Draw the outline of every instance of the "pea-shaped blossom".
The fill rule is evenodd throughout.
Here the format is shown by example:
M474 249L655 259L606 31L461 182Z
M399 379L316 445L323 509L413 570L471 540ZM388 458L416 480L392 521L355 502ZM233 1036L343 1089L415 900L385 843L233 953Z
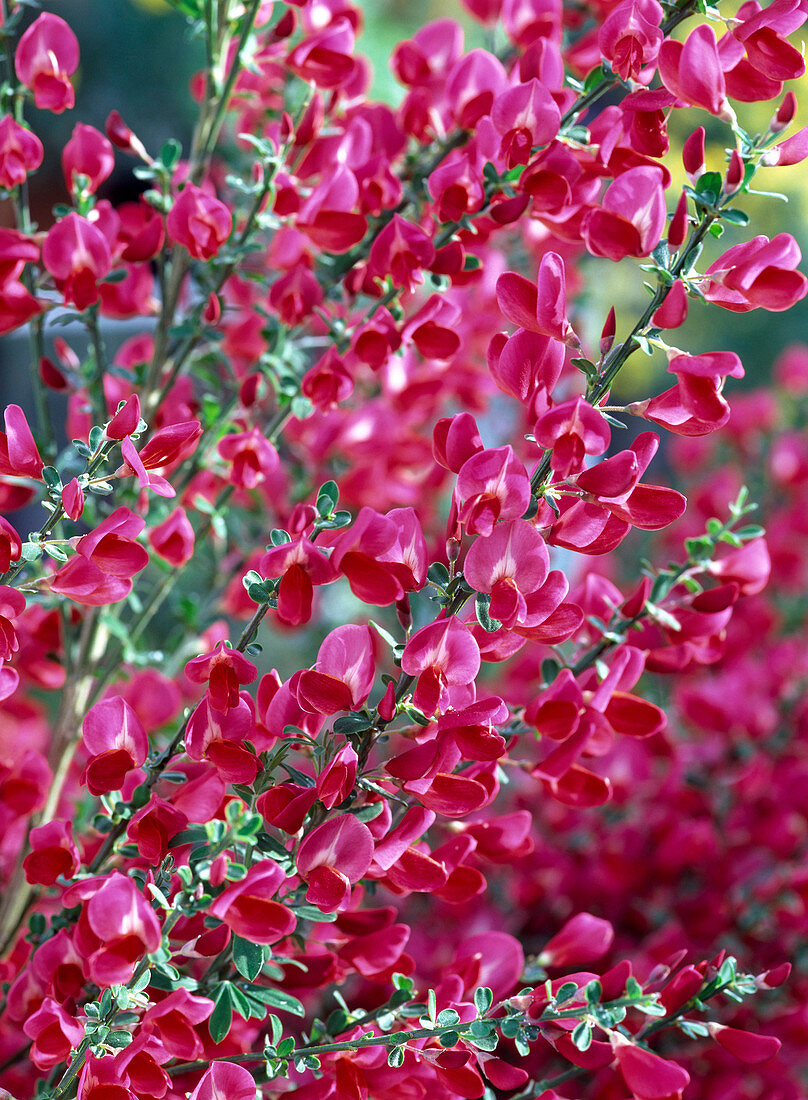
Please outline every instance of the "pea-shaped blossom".
M419 678L414 693L414 704L425 714L431 716L437 711L444 712L452 705L453 690L468 688L474 681L479 671L481 662L479 646L467 626L453 616L428 624L410 638L402 654L402 670L408 675Z
M299 625L309 621L311 617L313 586L327 584L337 579L338 573L328 557L308 539L302 536L294 541L272 548L264 555L259 564L259 569L263 577L279 577L277 608L278 616L281 621L291 625Z
M196 259L207 260L215 255L230 235L232 224L232 216L226 205L196 185L187 183L174 203L167 217L166 225L170 238L177 243L186 247L191 256Z
M91 792L96 795L121 789L127 772L143 764L148 753L148 738L136 713L121 696L113 696L98 703L89 710L84 720L82 729L84 744L91 757L82 776Z
M221 457L232 464L230 478L233 485L240 488L252 489L273 476L279 467L280 463L277 451L256 427L255 428L248 432L227 435L218 443L217 450Z
M490 615L507 627L524 623L528 613L526 597L541 588L549 572L549 557L544 540L534 526L522 519L496 525L490 536L476 539L468 552L463 570L466 580L477 591L491 594Z
M96 303L99 297L98 282L109 273L112 263L109 245L103 232L94 224L72 211L50 228L42 247L42 260L64 297L66 303L74 305L79 310L83 310Z
M510 445L478 452L466 461L459 472L456 491L459 503L459 517L471 534L489 535L497 521L519 518L524 514L530 502L530 481L524 465L515 455Z
M226 647L224 642L219 642L212 653L201 655L188 662L185 667L185 674L192 683L208 683L207 693L211 706L225 714L239 703L239 685L252 683L257 675L256 666L239 651Z
M255 1080L247 1069L231 1062L213 1061L200 1080L191 1094L190 1100L254 1100L256 1089Z
M798 244L790 234L782 232L769 240L766 236L760 235L732 247L707 268L706 275L710 278L699 287L706 299L734 312L745 312L758 308L774 311L785 311L808 294L808 279L797 269L802 257Z
M15 71L20 82L33 91L36 108L60 113L73 107L75 99L73 88L69 78L77 69L79 62L79 46L75 34L64 20L51 13L42 13L20 37L15 56Z
M374 839L368 827L351 814L342 814L328 820L310 832L301 843L296 858L298 873L308 882L307 899L326 913L346 908L350 900L352 884L364 876L370 866L374 851Z
M69 191L73 191L77 176L85 176L90 191L95 192L103 181L112 173L114 166L114 155L112 147L107 137L90 125L79 123L74 128L72 136L65 146L62 153L62 164L66 185Z
M496 288L499 307L507 318L529 332L541 334L576 347L579 342L566 316L566 269L562 257L555 252L548 252L541 258L536 285L517 273L506 272L499 277Z
M23 183L28 173L39 167L43 158L43 146L39 139L30 131L15 121L11 115L6 115L0 121L0 186L10 189Z
M375 674L375 663L373 653L373 640L369 626L345 625L335 629L327 636L320 647L314 668L300 671L291 678L290 688L302 708L312 713L330 715L345 710L357 709L367 700L373 685Z
M551 449L551 467L559 476L564 477L582 470L585 455L598 455L605 451L610 441L610 430L605 418L580 396L556 406L541 416L535 425L535 437L540 446Z
M90 981L103 988L129 982L138 964L144 956L157 950L161 942L161 929L156 914L133 880L114 870L110 875L104 878L85 879L68 888L63 897L64 905L71 907L84 901L83 909L74 936L74 945L85 961L85 974Z
M704 109L726 121L734 121L734 114L726 96L726 82L721 58L713 29L705 24L694 29L684 43L668 37L660 47L658 57L658 69L660 78L667 89L686 104Z
M600 206L591 208L584 217L581 225L584 244L593 255L607 258L616 262L628 256L641 257L651 253L664 233L666 225L666 207L663 188L663 170L656 166L642 166L626 170L607 188Z
M296 923L295 917L285 906L274 900L274 896L286 880L286 875L277 863L268 858L251 867L244 879L230 885L214 901L209 908L210 914L227 925L233 933L258 944L273 944L293 931Z
M612 1031L609 1036L617 1063L626 1084L636 1100L680 1100L683 1091L690 1081L690 1076L682 1067L649 1051L637 1046L617 1031Z
M29 841L31 850L22 863L27 882L51 886L60 875L71 876L77 871L81 863L76 845L73 838L72 823L68 821L54 820L31 830Z
M43 462L24 412L20 406L13 404L6 406L4 414L5 432L0 432L0 474L21 477L26 477L40 480L42 475Z
M613 8L602 25L598 34L598 46L605 59L610 62L614 71L625 81L638 78L642 69L655 61L664 37L659 25L663 14L661 5L655 0L624 0L617 7Z

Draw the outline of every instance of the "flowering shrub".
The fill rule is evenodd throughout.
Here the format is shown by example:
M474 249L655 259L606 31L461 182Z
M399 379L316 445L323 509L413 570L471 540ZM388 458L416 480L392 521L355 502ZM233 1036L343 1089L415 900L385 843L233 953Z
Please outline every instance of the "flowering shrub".
M172 0L206 45L192 146L149 150L114 110L103 134L79 121L61 156L68 197L47 228L32 225L26 183L45 155L24 110L70 111L80 47L62 17L5 0L0 180L17 226L0 230L0 332L29 326L36 408L6 407L0 441L0 1095L18 1100L246 1100L290 1094L302 1100L389 1100L395 1097L798 1098L805 1064L805 977L750 1005L746 998L784 985L806 929L806 658L799 636L808 568L804 547L808 451L796 399L808 392L808 350L795 346L777 362L775 390L737 393L743 361L710 340L711 313L786 310L808 293L794 237L753 235L739 203L763 174L808 157L808 128L791 134L803 57L789 40L808 16L802 0L748 1L729 16L696 0L562 4L560 0L463 0L495 45L467 50L459 23L440 18L394 48L390 66L406 93L396 108L369 99L370 67L355 48L363 11L346 0ZM590 317L579 307L592 256L648 281L650 300L639 318ZM129 162L144 191L117 208L99 194L117 162ZM614 383L626 362L660 350L673 384L635 370L627 401ZM777 488L769 541L749 517L764 469ZM104 319L139 319L139 332L110 355ZM667 342L692 310L707 318L688 350ZM37 502L45 514L26 538L14 513ZM85 354L57 335L67 319L87 331ZM765 132L743 128L753 103L771 103ZM682 153L670 153L669 122L688 132ZM66 427L54 416L49 390L67 396Z

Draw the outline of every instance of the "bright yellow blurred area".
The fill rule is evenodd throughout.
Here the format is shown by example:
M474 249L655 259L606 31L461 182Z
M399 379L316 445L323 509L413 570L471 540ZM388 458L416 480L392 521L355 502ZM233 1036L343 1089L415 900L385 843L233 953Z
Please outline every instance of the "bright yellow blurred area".
M168 13L172 10L171 6L164 0L129 0L135 7L153 14L160 15L164 15Z

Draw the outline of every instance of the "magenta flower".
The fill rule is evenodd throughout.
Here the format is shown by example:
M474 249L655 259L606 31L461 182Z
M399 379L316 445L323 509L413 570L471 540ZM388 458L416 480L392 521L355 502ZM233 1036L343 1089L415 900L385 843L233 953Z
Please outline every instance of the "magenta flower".
M530 481L523 464L515 455L510 445L501 448L483 450L475 454L464 463L458 475L456 492L459 504L459 518L471 534L489 535L497 521L520 518L530 503Z
M213 1061L200 1080L191 1094L190 1100L254 1100L256 1089L255 1082L251 1074L245 1067L229 1062Z
M509 628L525 622L528 611L526 597L541 588L549 572L549 558L544 540L533 525L521 519L496 524L490 536L479 538L472 545L466 557L463 569L465 578L476 591L491 593L490 616Z
M0 186L9 190L23 183L26 179L28 173L38 168L43 160L43 146L39 139L30 131L16 122L11 115L6 115L0 121Z
M293 931L296 923L294 915L285 906L272 899L287 878L284 872L272 859L265 859L251 867L244 878L230 885L214 900L209 909L210 915L222 921L235 933L257 944L273 944Z
M464 688L474 683L481 664L479 648L467 626L454 617L432 622L418 631L408 641L402 655L402 668L405 673L418 679L414 694L415 705L426 715L431 716L437 711L444 712L452 703L452 689Z
M563 259L555 251L543 254L539 267L537 282L535 286L522 276L509 272L500 276L497 282L497 298L500 308L507 318L527 331L542 334L560 342L577 346L579 341L566 317L566 272Z
M656 60L663 37L660 27L663 11L657 0L625 0L612 9L598 31L598 45L604 58L611 63L613 70L625 81L638 79L642 70Z
M64 296L65 302L83 310L96 303L99 298L98 282L108 274L113 263L108 242L102 231L94 224L72 212L54 224L48 232L42 247L42 261Z
M52 13L42 13L20 37L15 56L15 71L20 82L33 91L35 104L38 108L60 113L73 107L75 99L73 87L69 79L79 65L79 46L75 35L64 20Z
M188 183L184 187L169 212L166 223L169 236L175 242L186 247L193 258L207 260L215 255L230 235L232 224L232 215L226 205L194 184Z
M148 753L148 739L141 723L135 712L121 696L113 696L98 703L88 711L82 726L84 744L91 757L81 777L93 794L100 794L121 789L127 772L143 764Z
M112 147L107 137L91 126L79 122L74 128L72 136L65 146L62 153L62 164L67 190L72 193L76 186L76 177L80 175L87 178L87 190L94 193L102 182L110 176L114 167L114 155Z
M211 706L224 714L239 703L239 685L252 683L257 675L256 666L239 651L225 646L225 642L219 642L213 652L196 657L185 665L185 674L192 683L208 683L207 691Z
M666 223L666 207L664 195L662 169L656 166L643 166L627 169L606 189L600 207L592 207L584 217L581 227L584 241L588 250L594 255L607 258L616 262L628 256L642 257L650 254L664 234Z
M745 312L758 308L774 311L785 311L808 294L808 278L796 269L802 258L800 247L789 233L780 233L770 240L762 234L732 247L707 268L706 275L711 278L700 287L706 299L734 312Z
M375 663L373 653L373 638L369 626L345 625L332 630L320 647L314 668L300 671L293 676L290 685L301 707L313 713L329 715L342 711L358 709L368 699L375 677Z
M307 834L299 847L296 858L298 872L308 885L307 900L327 913L345 909L350 902L351 886L366 874L373 858L374 840L367 826L351 814L343 814L331 818Z
M150 546L155 553L174 567L179 568L190 560L193 555L195 538L194 530L184 509L179 507L174 509L164 521L148 531L147 538Z
M714 115L727 121L734 120L734 114L726 96L726 85L722 63L713 29L704 23L691 32L684 44L670 37L660 46L658 58L659 74L664 86L685 103L705 109Z

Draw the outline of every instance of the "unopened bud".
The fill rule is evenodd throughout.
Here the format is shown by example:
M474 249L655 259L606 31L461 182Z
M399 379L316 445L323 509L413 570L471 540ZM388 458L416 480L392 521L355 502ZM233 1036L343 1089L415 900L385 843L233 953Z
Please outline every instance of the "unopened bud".
M682 154L683 165L688 176L693 184L705 171L705 128L700 126L684 142Z
M730 196L736 193L740 188L743 183L744 178L745 166L744 162L737 150L733 150L725 176L723 190L725 196Z
M151 164L151 159L141 141L126 124L119 113L113 109L107 118L105 125L106 136L113 145L120 150L141 158Z
M788 91L769 124L769 130L773 133L778 133L786 129L792 122L796 115L797 107L797 101L793 91Z
M608 314L602 330L599 344L599 348L601 356L607 355L613 345L616 331L616 320L614 307L611 307Z
M675 211L670 223L668 235L668 247L670 252L676 252L683 244L687 236L688 221L687 212L687 199L685 193L682 192Z

